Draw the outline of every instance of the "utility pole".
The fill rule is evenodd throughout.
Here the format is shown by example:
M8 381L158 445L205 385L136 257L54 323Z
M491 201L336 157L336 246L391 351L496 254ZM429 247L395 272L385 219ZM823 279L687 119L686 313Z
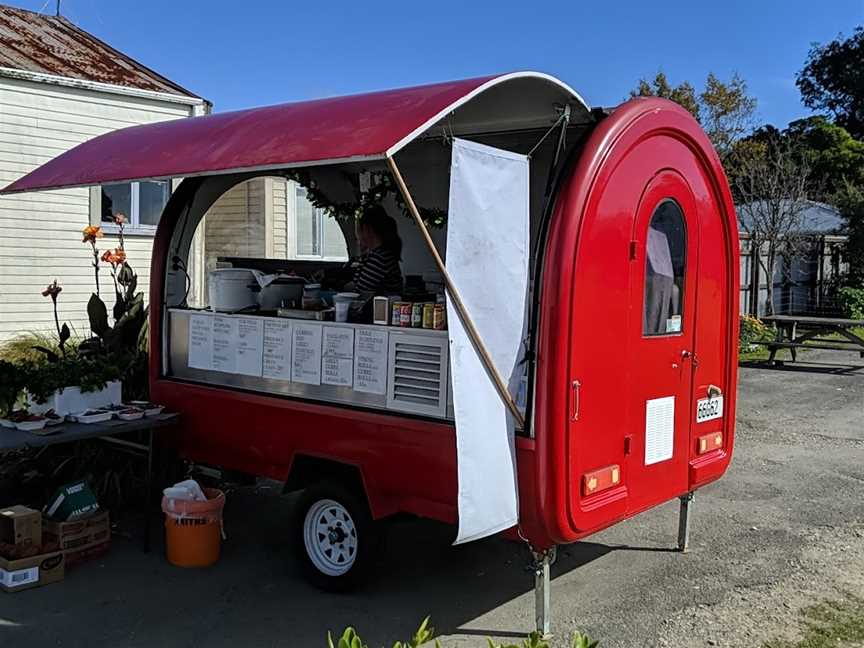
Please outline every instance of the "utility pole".
M56 17L60 17L61 15L61 4L62 0L56 0Z

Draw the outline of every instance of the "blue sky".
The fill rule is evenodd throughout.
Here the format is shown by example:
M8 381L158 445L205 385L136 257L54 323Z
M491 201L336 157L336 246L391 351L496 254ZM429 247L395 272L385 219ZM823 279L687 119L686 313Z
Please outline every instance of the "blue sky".
M213 101L216 111L523 69L546 71L570 83L592 105L618 104L639 78L663 69L673 82L689 80L700 85L710 70L725 79L738 70L759 102L759 120L779 125L806 114L793 81L812 42L823 42L864 22L864 0L762 0L595 2L494 2L438 0L434 2L388 1L212 0L63 0L63 14L85 29L175 81ZM54 0L1 0L32 10L54 11Z

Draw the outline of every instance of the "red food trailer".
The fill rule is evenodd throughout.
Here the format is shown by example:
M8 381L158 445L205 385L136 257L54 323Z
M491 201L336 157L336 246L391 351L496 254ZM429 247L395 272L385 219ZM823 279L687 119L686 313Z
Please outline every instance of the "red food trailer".
M556 545L573 542L675 497L681 500L679 547L686 550L689 504L695 491L723 475L731 459L735 416L739 262L735 212L721 163L695 119L682 108L665 100L639 97L610 110L591 109L567 84L544 74L527 72L266 107L129 128L95 138L62 155L5 188L5 193L183 177L163 212L155 240L150 278L150 398L184 414L178 450L190 460L283 481L286 491L302 490L295 537L307 573L327 588L354 583L369 565L379 521L400 512L459 523L460 479L451 372L459 364L446 331L388 326L393 303L385 300L387 315L358 323L333 324L332 348L349 341L342 382L308 379L327 358L315 321L264 316L219 314L189 304L195 233L206 213L232 187L259 176L284 177L343 202L358 199L356 179L365 175L388 199L403 238L416 242L405 254L423 255L446 289L449 311L457 316L516 430L510 438L518 487L518 521L503 532L528 543L537 561L537 628L548 631L548 568ZM530 242L524 352L519 363L524 397L517 403L460 293L471 288L449 276L446 244L427 224L444 213L451 175L450 147L458 138L530 159L525 207ZM280 260L277 268L299 275L328 270L327 264ZM272 270L266 259L223 259L224 266ZM353 226L343 226L350 251L354 253ZM213 344L222 326L234 339ZM291 348L292 358L280 356L281 347Z

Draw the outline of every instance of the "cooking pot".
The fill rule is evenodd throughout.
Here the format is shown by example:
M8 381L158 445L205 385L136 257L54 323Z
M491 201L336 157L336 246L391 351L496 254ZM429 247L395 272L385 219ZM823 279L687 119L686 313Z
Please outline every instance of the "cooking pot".
M275 310L279 308L299 308L302 300L304 287L306 283L304 279L294 276L280 275L259 288L258 302L262 310Z
M237 312L249 308L257 307L259 304L257 292L258 284L255 271L241 268L224 268L211 271L208 275L208 289L210 306L213 311L220 312Z

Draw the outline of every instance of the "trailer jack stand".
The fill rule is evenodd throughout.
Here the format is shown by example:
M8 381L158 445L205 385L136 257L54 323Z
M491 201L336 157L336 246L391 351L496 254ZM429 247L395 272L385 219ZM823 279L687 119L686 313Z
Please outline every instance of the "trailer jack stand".
M690 510L694 497L694 493L690 492L680 498L679 520L678 533L678 551L685 553L689 550L690 514Z
M542 552L532 551L534 573L535 579L534 589L535 599L535 630L544 638L551 638L551 593L550 568L556 557L556 546Z

